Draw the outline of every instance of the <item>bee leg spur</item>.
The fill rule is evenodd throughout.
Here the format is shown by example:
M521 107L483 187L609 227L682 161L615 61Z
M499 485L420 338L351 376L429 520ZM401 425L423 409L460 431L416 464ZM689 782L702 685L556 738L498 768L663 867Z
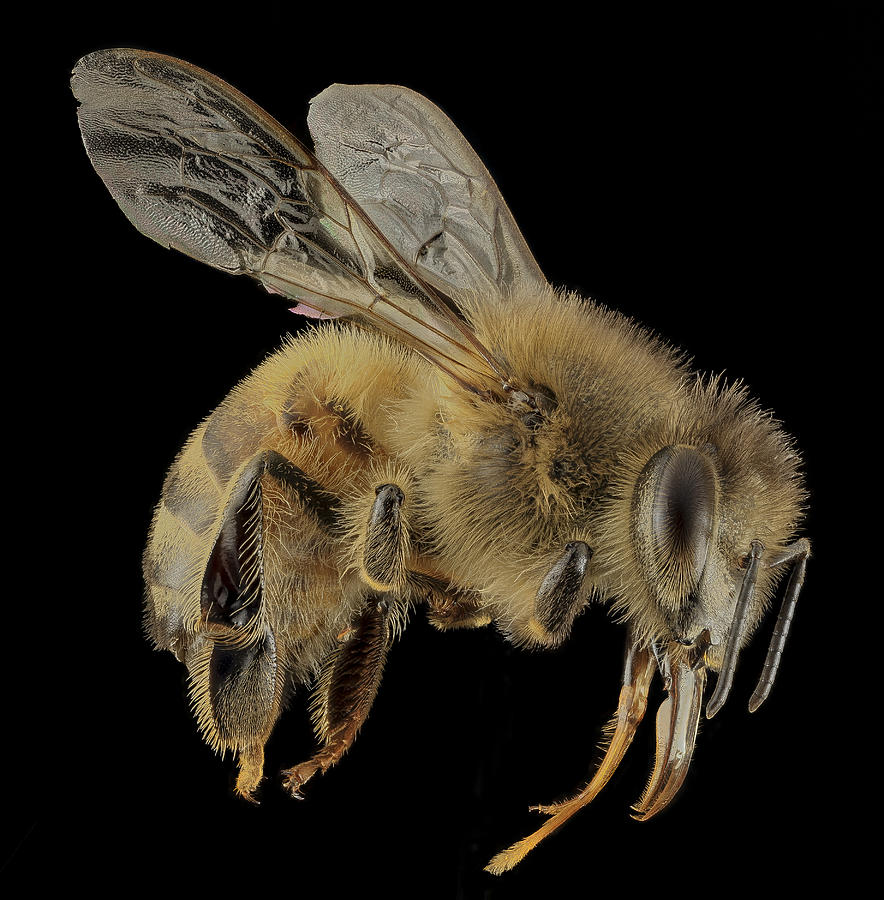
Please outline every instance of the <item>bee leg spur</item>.
M568 543L543 580L535 599L533 616L529 623L529 628L535 638L547 646L558 643L566 637L575 617L579 611L583 597L581 589L592 550L584 541L573 541Z
M574 797L561 803L531 808L551 817L533 833L495 856L485 869L493 874L501 874L514 866L539 843L595 798L616 770L623 758L646 711L650 685L656 670L655 660L649 650L637 648L630 644L627 649L623 680L617 712L611 724L612 737L604 757L590 783Z
M388 590L402 584L406 576L406 566L408 547L407 531L402 520L401 507L404 500L404 492L396 484L384 484L377 488L366 532L362 558L363 575L371 586L379 590Z
M318 772L323 773L338 761L352 744L370 709L380 684L390 639L390 605L374 595L369 600L369 605L354 626L350 637L333 655L321 673L313 702L314 723L325 745L308 760L281 772L284 788L297 798L301 799L300 788Z

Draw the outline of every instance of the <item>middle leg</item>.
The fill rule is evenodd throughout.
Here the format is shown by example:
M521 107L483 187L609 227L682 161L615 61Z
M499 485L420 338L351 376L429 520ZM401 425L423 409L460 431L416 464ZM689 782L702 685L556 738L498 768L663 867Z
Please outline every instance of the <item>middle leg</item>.
M340 759L354 741L371 708L379 687L390 641L390 605L377 595L371 595L366 608L351 631L345 643L335 651L324 667L318 683L313 703L317 730L325 745L308 760L281 772L284 787L295 797L301 798L300 788L317 773L323 773Z

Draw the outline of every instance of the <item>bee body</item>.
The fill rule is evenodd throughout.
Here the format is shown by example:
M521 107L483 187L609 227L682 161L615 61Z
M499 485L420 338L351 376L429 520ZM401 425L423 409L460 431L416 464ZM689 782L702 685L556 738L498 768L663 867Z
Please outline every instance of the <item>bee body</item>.
M308 121L316 143L315 156L250 100L208 73L173 58L115 49L85 57L73 73L84 143L97 170L128 216L146 235L233 274L248 274L313 318L337 319L288 342L241 382L193 434L168 474L144 556L148 635L187 666L194 712L207 743L238 757L237 792L251 800L264 775L264 746L292 691L312 685L314 724L322 745L313 757L281 773L291 794L342 758L370 711L392 642L418 607L441 629L495 626L515 645L539 649L561 645L587 603L604 602L629 633L623 683L605 758L590 783L569 801L540 809L551 817L535 833L494 858L489 871L502 872L596 796L618 765L645 713L651 680L660 673L668 694L657 714L657 761L635 817L646 819L662 810L680 788L690 763L709 670L719 675L705 715L714 715L728 696L740 651L756 628L786 571L792 569L763 672L749 706L756 710L771 690L804 576L811 545L797 535L805 497L798 455L778 423L739 386L693 372L682 355L623 315L552 288L545 280L485 167L444 113L415 93L395 86L333 86L315 98Z

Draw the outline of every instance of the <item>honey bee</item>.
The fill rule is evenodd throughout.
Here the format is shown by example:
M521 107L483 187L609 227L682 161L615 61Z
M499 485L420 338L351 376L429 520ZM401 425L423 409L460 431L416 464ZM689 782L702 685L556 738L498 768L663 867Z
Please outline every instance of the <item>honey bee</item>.
M778 592L783 599L750 710L756 710L771 691L805 574L811 543L798 535L806 495L794 443L741 386L694 373L681 354L620 313L549 286L483 162L444 113L420 95L400 86L332 86L313 99L307 122L316 146L312 153L258 106L210 73L170 57L120 48L93 53L76 64L72 81L83 139L93 165L129 219L148 237L232 274L249 274L307 318L326 321L283 346L240 383L190 437L166 477L144 555L147 631L152 642L186 664L195 718L208 745L237 757L236 793L252 801L264 775L264 745L294 691L313 686L312 715L320 750L282 773L283 787L294 797L344 755L367 717L379 687L388 650L418 608L441 630L493 626L514 645L534 650L560 646L587 605L604 602L629 633L623 681L605 756L589 784L568 801L536 808L549 817L537 831L495 856L487 870L501 874L595 797L618 767L645 713L651 683L659 672L667 694L656 716L656 760L634 818L649 819L671 802L689 771L709 670L718 676L704 715L714 717L728 697L741 652Z

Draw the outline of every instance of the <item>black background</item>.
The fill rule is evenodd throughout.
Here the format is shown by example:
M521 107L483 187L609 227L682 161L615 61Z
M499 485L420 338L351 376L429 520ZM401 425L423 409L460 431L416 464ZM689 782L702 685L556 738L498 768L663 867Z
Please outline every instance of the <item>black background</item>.
M240 10L197 22L80 15L41 50L41 76L21 89L37 112L47 160L24 308L37 315L21 339L53 386L32 403L29 373L13 393L26 404L39 501L26 516L32 585L14 605L16 645L27 661L10 668L11 730L6 878L132 888L158 879L170 888L285 890L307 896L510 897L607 895L623 889L675 893L790 881L795 867L826 875L853 871L852 811L839 805L855 793L858 706L851 659L865 641L853 591L838 590L845 560L833 547L846 528L841 483L855 474L845 430L861 445L868 437L845 407L862 363L844 342L848 317L870 301L852 275L865 249L856 222L866 202L872 132L880 120L879 82L871 75L880 23L861 8L795 21L594 15L580 22L546 12L481 24L471 12ZM428 96L452 117L489 167L548 278L631 314L694 356L698 368L742 378L798 439L812 496L807 526L816 553L778 682L761 712L745 711L773 621L744 655L730 702L714 721L702 724L693 769L675 803L652 822L635 824L627 813L644 788L653 757L652 713L616 776L596 801L508 875L497 880L481 870L492 854L540 824L527 805L559 798L582 786L598 756L600 729L616 705L624 633L597 607L580 618L570 643L553 654L519 654L491 630L440 635L417 616L392 652L375 709L351 753L295 804L268 778L256 808L231 795L235 767L203 746L185 703L183 667L141 640L140 552L165 469L193 426L299 322L255 284L210 270L138 236L108 196L80 145L67 73L83 53L109 46L134 46L182 57L227 79L304 139L308 99L332 82L400 82ZM312 740L302 695L283 718L268 747L268 774L309 756Z

